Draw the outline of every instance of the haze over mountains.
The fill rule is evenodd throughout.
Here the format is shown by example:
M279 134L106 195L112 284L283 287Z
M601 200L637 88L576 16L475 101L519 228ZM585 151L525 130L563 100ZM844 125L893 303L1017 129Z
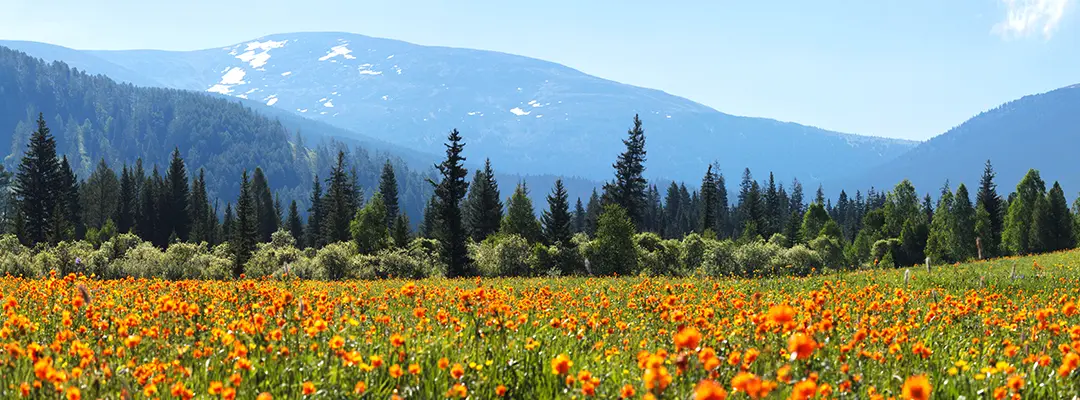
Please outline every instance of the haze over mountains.
M674 95L605 80L550 62L496 52L425 46L346 33L292 33L267 36L219 48L187 52L139 51L79 51L26 42L5 43L41 58L65 60L74 66L131 82L221 94L253 100L416 150L439 154L447 130L457 127L465 136L471 157L489 157L501 172L529 174L544 173L580 176L596 180L609 179L612 162L635 112L641 115L648 135L648 176L689 181L699 180L708 163L717 162L730 181L748 167L760 174L773 170L782 181L797 176L806 183L822 181L848 174L851 165L879 165L914 147L915 142L851 135L767 119L732 116Z
M782 183L796 176L812 191L820 182L831 196L843 189L890 188L903 178L911 178L921 193L935 194L945 179L975 185L985 159L992 159L999 170L1001 191L1007 193L1028 168L1040 168L1048 181L1061 180L1068 191L1080 189L1080 163L1060 152L1080 145L1080 89L1074 86L1017 100L983 113L940 136L923 143L840 133L771 119L733 116L664 92L608 81L550 62L496 52L425 46L346 33L293 33L267 36L219 48L184 52L148 50L116 51L87 51L34 42L0 42L45 60L60 60L81 69L138 85L177 88L240 99L262 113L292 120L331 136L351 138L391 154L401 154L417 168L440 155L446 132L455 127L464 133L471 164L489 156L500 173L578 176L597 182L611 178L611 165L635 113L642 115L647 135L647 176L697 183L709 162L717 162L731 187L737 185L742 169L749 167L760 181L772 170ZM580 180L571 195L583 195L589 184ZM542 195L547 188L532 186L533 195ZM305 118L332 125L302 123Z

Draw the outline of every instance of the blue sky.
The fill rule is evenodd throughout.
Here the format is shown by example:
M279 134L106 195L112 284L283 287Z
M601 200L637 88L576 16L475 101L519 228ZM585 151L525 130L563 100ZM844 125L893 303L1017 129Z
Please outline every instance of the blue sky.
M299 1L295 0L228 1L216 0L2 0L0 18L0 39L41 41L82 49L146 49L189 50L223 46L269 34L300 31L345 31L424 44L496 50L558 62L607 79L664 90L732 114L773 118L845 132L922 140L938 134L980 112L1019 97L1080 83L1080 0L762 0L742 1L696 0L666 2L629 0L467 1L411 0L378 1L344 0Z

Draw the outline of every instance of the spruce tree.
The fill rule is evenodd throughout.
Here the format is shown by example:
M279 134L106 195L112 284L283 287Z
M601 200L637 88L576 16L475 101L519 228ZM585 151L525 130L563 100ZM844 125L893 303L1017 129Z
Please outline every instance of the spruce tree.
M286 222L286 227L296 242L298 248L304 248L304 231L303 222L299 214L298 206L296 201L292 200L290 203L288 214Z
M120 182L117 177L115 171L110 168L104 159L101 159L92 173L82 186L80 196L83 202L83 220L88 228L101 228L106 221L113 218L117 210L120 188Z
M725 178L723 174L718 172L716 174L716 223L714 229L720 239L728 237L733 229L731 222L731 213L729 204Z
M205 242L212 243L214 230L216 223L216 216L212 214L212 210L206 189L205 170L200 168L198 176L191 182L190 201L188 205L188 217L191 222L191 230L189 234L188 240L195 243Z
M792 181L791 190L789 200L789 212L793 215L798 215L801 223L801 216L805 213L804 192L801 182L797 178Z
M256 167L251 180L251 189L254 202L254 208L256 217L257 235L256 237L258 242L269 242L272 234L277 230L280 220L275 210L273 197L270 190L268 180L261 168ZM345 218L346 222L345 227L352 218L351 210Z
M364 207L357 211L356 215L350 224L350 229L352 237L360 254L372 254L392 246L390 231L386 224L386 208L380 193L376 193Z
M960 184L957 189L954 198L952 213L954 224L953 254L957 261L965 261L977 257L976 234L976 211L972 204L968 190L964 184Z
M158 195L155 180L160 177L155 167L151 176L146 178L140 186L141 190L139 197L139 207L136 225L136 233L144 240L149 241L160 247L158 236L158 214L157 201Z
M407 215L401 212L395 219L391 234L393 241L395 247L402 248L407 248L410 240L409 221Z
M646 200L645 213L642 231L657 233L659 233L660 229L662 213L662 206L659 191L655 185L649 185L646 191Z
M438 198L437 204L440 227L439 231L439 238L442 244L443 258L448 268L448 276L453 277L468 276L472 274L466 244L468 235L466 231L462 220L461 203L468 191L467 172L463 164L466 158L462 156L464 144L458 131L454 129L448 135L446 146L446 159L438 167L442 180L435 186L435 194Z
M663 237L669 239L680 238L685 234L682 230L680 217L683 215L680 190L678 185L673 180L670 184L666 192L665 199Z
M759 184L753 180L750 170L746 168L743 175L743 179L740 185L739 204L739 218L742 231L742 237L750 239L761 236L764 228L767 225L764 216L764 208Z
M581 233L585 231L586 219L586 211L580 197L578 197L576 201L575 208L573 214L573 218L572 231L574 234Z
M1054 185L1047 195L1048 208L1047 217L1043 222L1045 234L1045 242L1046 246L1045 251L1056 251L1074 248L1076 243L1074 235L1073 216L1068 207L1063 190L1059 183L1056 181Z
M595 189L594 189L590 197L586 207L585 232L590 237L594 237L598 224L599 217L602 212L602 207L599 195Z
M540 225L535 216L535 211L531 200L528 196L528 190L523 180L517 186L514 192L507 202L507 214L504 218L500 230L500 234L506 235L513 234L520 236L531 243L539 242L543 236Z
M309 200L308 219L307 228L304 241L308 247L319 248L325 245L322 226L325 210L323 202L323 196L320 181L317 174L313 180L312 191Z
M423 212L423 219L419 226L419 235L424 238L431 239L437 239L439 235L439 214L438 197L432 194L425 205Z
M165 224L163 228L170 234L175 233L179 240L184 241L188 240L193 220L190 217L189 203L190 199L189 182L184 161L181 157L178 148L174 148L165 180L168 192L167 197L166 211L163 211Z
M813 202L820 204L824 206L825 204L825 198L823 190L823 187L820 183L815 195L815 201Z
M136 178L132 172L125 163L122 169L116 209L114 216L119 233L129 233L134 229L136 216L139 204L138 199L138 193L136 190Z
M952 211L954 207L954 199L949 186L948 182L946 182L937 205L937 211L931 221L925 253L934 263L952 263L958 260L954 253L954 240L956 233L954 229L956 226Z
M544 237L545 241L549 246L558 243L564 247L569 247L571 244L570 240L572 236L572 217L569 210L568 195L561 179L557 179L551 193L547 196L548 210L544 211L541 217Z
M82 223L82 211L79 196L80 184L66 157L62 156L60 167L60 175L59 188L60 203L58 207L61 217L55 221L57 228L54 232L55 236L52 242L58 242L64 240L78 240L83 238L86 229Z
M332 243L351 240L349 225L356 210L354 198L356 194L351 177L346 170L344 152L339 152L336 165L332 169L330 175L326 181L327 191L323 201L325 209L324 229L324 243Z
M618 204L609 204L604 206L604 210L599 219L594 246L587 259L587 264L592 274L601 276L616 275L628 275L637 270L637 254L633 240L634 226L625 211Z
M273 213L275 225L275 231L280 229L284 227L284 211L281 200L280 193L274 193L273 198Z
M234 252L234 258L233 275L238 278L244 272L244 268L252 253L255 249L258 238L258 217L252 184L249 180L247 170L244 170L236 209L236 219L232 229L231 248Z
M1031 240L1032 225L1034 221L1035 207L1039 200L1045 196L1045 184L1037 170L1031 169L1018 184L1016 190L1016 199L1010 202L1003 232L1003 243L1011 254L1020 255L1028 254L1034 251L1035 247Z
M398 186L395 173L393 166L388 159L384 165L380 179L378 192L381 196L386 209L386 225L388 228L393 226L397 218L399 211Z
M985 232L979 236L983 251L984 257L994 257L1002 254L1001 241L1004 227L1005 207L1001 198L997 192L997 186L994 182L995 174L991 161L987 159L976 200L976 205L986 211L986 221Z
M24 240L30 245L44 242L55 235L49 229L55 225L54 220L61 216L54 214L62 200L58 189L61 182L60 164L56 154L56 143L41 114L38 115L37 128L31 136L27 148L19 166L16 176L14 191L19 207L20 216L24 226Z
M644 164L646 160L645 139L642 123L637 114L633 121L633 127L628 130L627 138L623 140L626 149L617 159L613 166L615 170L615 180L605 186L604 195L605 201L613 202L623 208L634 225L638 227L643 226L646 204L646 181L643 175L645 169Z
M499 188L492 169L490 159L487 159L483 170L476 171L468 196L463 205L466 225L470 235L478 243L499 230L503 215L503 204L500 198Z
M718 210L717 201L717 189L715 176L712 171L712 165L709 165L706 173L702 180L700 195L703 206L701 214L701 219L697 231L703 234L707 231L711 231L715 229L716 223L716 214Z
M233 232L236 225L236 219L234 211L231 202L227 204L224 214L222 224L222 237L224 241L228 241L232 243L233 236Z
M773 173L771 171L769 175L768 185L765 190L764 197L764 214L765 216L764 237L768 238L777 233L780 233L782 229L781 224L782 217L780 199Z

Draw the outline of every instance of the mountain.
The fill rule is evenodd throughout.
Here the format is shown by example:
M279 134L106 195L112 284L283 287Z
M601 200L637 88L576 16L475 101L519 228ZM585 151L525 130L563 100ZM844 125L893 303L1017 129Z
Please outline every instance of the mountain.
M915 142L853 135L767 119L733 116L667 93L601 79L555 63L497 52L425 46L346 33L292 33L268 36L220 48L181 52L146 50L118 51L76 51L82 58L61 58L89 71L110 74L102 66L136 73L129 82L154 82L168 87L222 94L252 100L422 152L440 154L445 133L454 127L461 130L468 144L467 155L473 158L488 157L505 173L574 175L596 180L610 179L612 165L635 113L640 114L647 132L648 176L697 182L709 163L716 161L731 183L747 166L761 175L772 169L783 182L797 176L808 185L847 173L854 166L880 165L915 146ZM34 54L42 44L6 43ZM49 54L68 57L54 48Z
M156 165L163 174L173 148L179 149L192 176L205 167L209 196L224 203L236 200L242 169L263 168L272 187L287 202L294 199L306 209L308 194L315 174L325 177L340 150L346 151L348 164L355 168L357 181L368 194L377 186L382 166L387 159L396 164L402 207L417 222L432 188L426 181L430 169L412 170L405 161L366 142L345 143L310 135L310 146L297 132L301 124L313 131L334 132L334 128L298 117L285 118L291 127L235 101L202 93L172 89L146 88L117 83L103 75L89 75L59 62L49 63L0 46L0 137L0 142L8 146L4 163L9 170L17 166L39 113L43 114L57 142L57 153L68 157L76 174L85 179L102 158L118 171L123 163L133 165L138 158L145 161L147 173ZM385 149L393 149L392 145L380 145Z
M886 183L888 188L905 178L910 179L921 193L929 193L936 197L941 187L948 178L953 189L963 182L973 194L981 176L985 160L991 160L997 173L996 182L1001 193L1006 194L1015 190L1015 186L1030 168L1039 169L1042 177L1049 184L1059 180L1068 194L1080 191L1080 164L1076 160L1076 149L1080 149L1080 85L1074 85L1045 93L1026 96L981 113L956 127L919 145L907 153L889 162L847 179L844 187L867 187L875 183L879 189Z

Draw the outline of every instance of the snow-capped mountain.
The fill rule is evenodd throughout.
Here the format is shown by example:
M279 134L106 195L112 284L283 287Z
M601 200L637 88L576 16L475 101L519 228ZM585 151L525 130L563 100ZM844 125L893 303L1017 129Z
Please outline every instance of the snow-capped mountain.
M126 74L117 78L139 84L154 82L160 85L249 99L414 149L439 154L447 131L457 127L466 139L466 155L473 159L490 157L499 170L516 173L555 173L606 180L634 115L639 113L647 133L648 175L690 181L699 180L709 162L717 162L732 182L746 166L761 175L774 170L781 180L796 176L805 182L816 182L849 173L851 169L882 164L916 145L912 142L844 134L773 120L728 115L689 100L658 91L601 79L559 64L496 52L425 46L346 33L293 33L273 35L219 48L187 52L147 51L77 51L84 57L61 59L93 73L111 74L105 63ZM9 42L4 44L50 60L49 52Z

